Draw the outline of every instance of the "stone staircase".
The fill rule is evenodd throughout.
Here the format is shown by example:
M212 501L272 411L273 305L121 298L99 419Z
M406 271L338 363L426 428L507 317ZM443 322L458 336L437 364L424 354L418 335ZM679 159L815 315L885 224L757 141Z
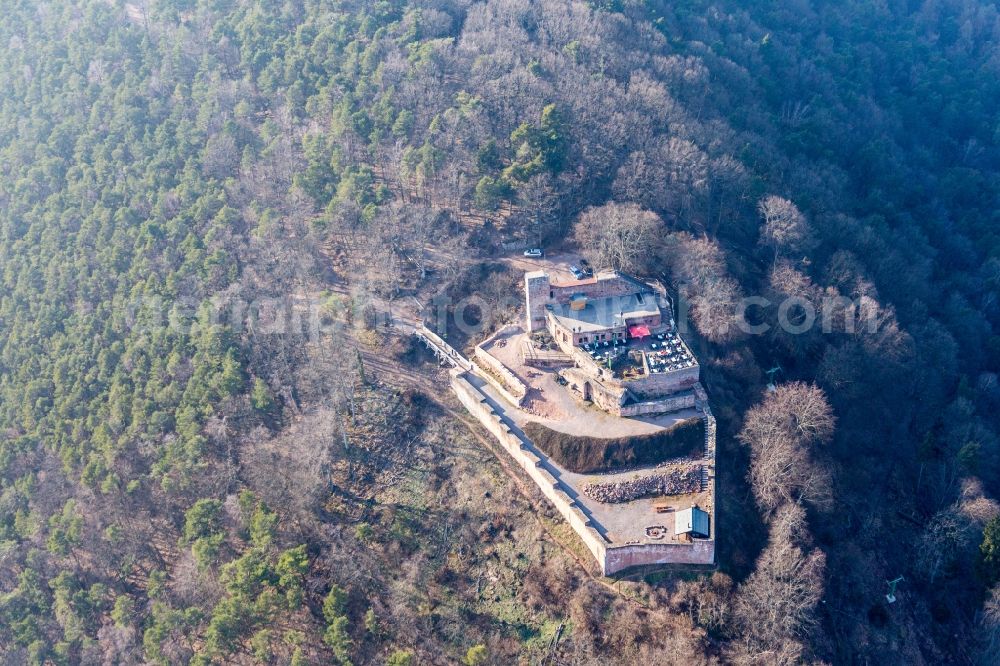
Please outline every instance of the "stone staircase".
M565 353L560 350L544 350L536 348L531 341L526 339L522 341L521 350L520 349L522 361L526 364L537 367L561 365L574 365L574 360L570 355Z
M705 435L704 458L705 464L702 469L702 492L710 489L714 472L716 449L716 421L710 409L706 393L699 383L694 388L696 408L700 409L705 425Z

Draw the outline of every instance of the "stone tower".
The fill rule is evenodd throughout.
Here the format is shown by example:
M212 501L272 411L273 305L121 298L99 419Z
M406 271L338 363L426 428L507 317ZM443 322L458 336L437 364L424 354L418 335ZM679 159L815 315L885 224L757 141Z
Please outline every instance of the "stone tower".
M525 295L527 332L545 329L545 305L550 302L550 283L548 274L543 271L534 271L525 273Z

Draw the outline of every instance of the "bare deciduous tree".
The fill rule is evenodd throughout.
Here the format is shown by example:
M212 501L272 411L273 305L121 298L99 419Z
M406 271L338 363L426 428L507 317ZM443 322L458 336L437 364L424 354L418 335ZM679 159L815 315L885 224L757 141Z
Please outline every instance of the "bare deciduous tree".
M767 512L775 511L783 502L804 500L822 508L831 501L831 472L818 462L814 444L827 441L832 437L835 419L823 391L815 385L794 382L780 386L767 395L765 400L747 413L739 438L751 448L750 482L758 504Z
M726 277L706 283L697 291L686 289L683 295L689 302L691 316L700 333L711 341L720 343L733 340L739 329L735 326L741 293L737 282L731 278Z
M977 629L979 644L980 663L984 665L994 663L1000 642L1000 584L990 590L983 606Z
M823 592L823 579L825 568L825 553L812 547L803 508L796 504L786 504L777 513L771 523L769 542L758 560L756 570L738 589L734 610L735 620L740 630L741 640L731 656L736 663L751 664L782 664L801 663L803 641L808 639L817 626L816 607Z
M728 275L724 253L717 243L705 237L696 237L686 232L673 234L665 241L665 250L673 277L677 283L682 297L688 302L692 319L699 332L712 342L724 342L733 340L741 332L737 326L738 306L742 295L737 283Z
M807 248L810 238L810 228L805 217L793 202L775 195L769 195L760 200L758 204L758 209L764 220L761 232L761 242L773 248L776 258L780 252L797 252Z
M662 221L657 215L634 204L622 204L613 202L599 207L590 208L581 215L574 232L576 241L584 248L584 253L600 268L606 267L627 272L642 273L648 269L650 260L654 257L663 231Z
M832 437L835 425L835 419L824 392L818 386L801 382L792 382L781 386L769 395L768 401L779 414L784 414L787 426L796 437L805 443L826 442Z
M693 622L714 631L723 631L730 622L732 612L733 582L729 576L721 572L716 572L709 578L699 578L694 580L678 582L671 600L672 605L679 610L686 612Z
M967 550L972 538L972 532L970 522L955 511L953 507L948 507L934 515L928 523L918 542L916 552L916 569L932 584L941 572L954 562L957 553Z
M651 208L664 214L668 220L685 222L695 195L703 192L707 189L709 160L703 151L690 141L676 137L658 139L649 151L632 153L625 164L619 169L613 185L615 195Z
M976 480L966 480L963 484L960 498L952 505L936 513L928 523L917 545L917 570L933 583L941 572L961 562L975 561L975 553L985 524L1000 514L1000 505L994 500L984 495L981 483Z
M811 279L788 261L780 260L771 267L766 295L770 302L768 309L769 328L767 334L776 344L780 345L796 358L805 358L823 342L821 335L823 329L823 290L814 284Z

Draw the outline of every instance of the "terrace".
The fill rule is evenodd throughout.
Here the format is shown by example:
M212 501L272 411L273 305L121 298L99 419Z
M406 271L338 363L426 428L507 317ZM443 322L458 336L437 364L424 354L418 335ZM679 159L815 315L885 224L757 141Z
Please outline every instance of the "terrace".
M551 312L557 323L566 328L581 333L597 333L618 330L624 335L626 322L661 317L661 308L657 295L650 293L637 293L606 298L588 298L581 294L570 298L569 302L564 305L553 303L546 305L546 309Z
M676 334L633 331L631 339L572 346L570 359L547 331L526 332L519 326L508 326L483 342L480 346L528 387L522 402L513 403L489 381L471 372L466 379L483 395L496 416L525 444L522 448L541 461L536 465L548 472L582 512L609 547L632 546L680 546L694 543L688 535L677 533L675 517L694 506L713 511L714 447L708 446L709 430L701 428L692 447L686 440L657 459L644 457L643 439L660 436L694 418L703 419L705 414L692 398L692 388L667 386L671 379L684 375L682 368L698 366L686 344ZM610 380L611 374L634 373L635 382L609 382L629 385L626 394L629 405L676 401L648 411L639 410L629 419L580 397L588 384L596 399L601 381L599 370ZM690 561L684 551L656 556L662 561ZM551 365L538 362L544 353L560 356L562 362ZM619 462L615 456L631 451L631 462ZM594 452L597 441L615 455ZM593 466L604 459L616 461L605 466ZM614 371L606 370L609 357ZM714 526L708 537L714 539ZM659 442L652 448L661 451Z
M672 372L693 367L698 364L691 351L676 333L667 332L638 338L634 337L623 341L613 340L600 342L584 343L578 349L596 365L603 368L610 368L615 378L625 380Z
M709 458L680 457L660 463L608 472L573 472L562 466L532 442L523 429L533 422L582 436L599 433L603 436L632 436L655 433L690 418L703 416L699 411L689 410L642 420L617 418L593 409L572 405L572 412L557 419L541 418L509 403L487 382L472 374L467 379L484 394L490 406L500 417L527 445L528 450L543 461L539 464L561 483L566 491L584 510L595 529L612 545L625 545L687 542L685 538L675 534L675 514L693 506L712 507L713 494L707 471L715 461Z

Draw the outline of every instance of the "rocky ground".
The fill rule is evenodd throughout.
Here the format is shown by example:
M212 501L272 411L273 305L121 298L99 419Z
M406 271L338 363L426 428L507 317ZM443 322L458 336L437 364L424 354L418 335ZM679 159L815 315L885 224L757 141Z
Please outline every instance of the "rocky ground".
M686 494L696 492L700 489L701 465L694 465L667 472L628 480L609 483L589 483L582 486L582 492L592 499L604 503L624 503L645 497Z

